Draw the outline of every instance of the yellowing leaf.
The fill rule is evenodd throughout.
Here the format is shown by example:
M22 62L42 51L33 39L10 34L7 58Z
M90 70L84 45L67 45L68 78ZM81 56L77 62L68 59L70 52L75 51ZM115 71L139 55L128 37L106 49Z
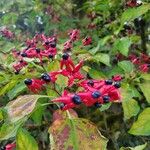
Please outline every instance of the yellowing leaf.
M51 150L62 150L60 149L67 150L106 150L107 141L109 141L104 137L102 136L94 124L89 121L89 120L78 118L77 117L76 113L72 110L70 110L67 114L66 110L65 112L59 110L54 113L54 117L56 118L49 130L50 136Z
M38 146L36 141L35 140L30 134L29 132L25 130L20 128L17 133L16 140L16 146L17 150L38 150Z
M143 93L148 103L150 103L150 90L149 92L150 88L150 81L149 80L145 80L143 83L139 84L139 86Z
M5 108L6 108L8 114L8 118L11 122L15 122L23 118L31 113L35 107L37 101L39 97L38 95L23 95L25 96L21 96L17 98L18 99L12 101L7 104Z
M126 119L130 119L132 116L136 116L140 110L140 108L136 100L132 99L128 100L123 100L122 103L124 114L125 121Z

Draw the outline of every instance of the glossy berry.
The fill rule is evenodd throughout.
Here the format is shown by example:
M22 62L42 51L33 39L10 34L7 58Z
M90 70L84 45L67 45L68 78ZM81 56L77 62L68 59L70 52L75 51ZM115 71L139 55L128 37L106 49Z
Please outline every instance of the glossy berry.
M40 53L40 49L38 48L35 49L37 53Z
M69 54L68 53L64 53L62 56L63 60L67 60L69 58Z
M51 80L50 76L46 73L43 73L41 76L42 79L47 82L50 82Z
M99 98L101 95L99 91L96 91L92 93L92 97L95 98Z
M104 103L108 103L110 99L110 97L108 96L103 96L103 99Z
M51 42L47 41L45 43L46 45L50 45L48 44Z
M96 102L94 105L96 108L100 108L102 105L100 103Z
M66 104L62 103L59 105L60 109L63 109L65 105Z
M50 54L48 57L52 59L54 57L53 54Z
M94 86L94 82L91 80L90 80L86 83L89 85L93 87Z
M31 85L32 84L32 80L30 79L25 79L24 82L26 85Z
M56 47L56 44L57 43L54 42L50 43L50 45L53 49L54 48Z
M27 54L26 53L22 53L21 56L23 57L27 57Z
M77 105L81 104L82 102L80 96L79 96L75 94L72 98L73 103Z
M121 83L119 82L115 82L114 84L115 88L120 88L121 87Z
M110 85L114 82L110 79L106 80L105 79L105 83L106 85Z

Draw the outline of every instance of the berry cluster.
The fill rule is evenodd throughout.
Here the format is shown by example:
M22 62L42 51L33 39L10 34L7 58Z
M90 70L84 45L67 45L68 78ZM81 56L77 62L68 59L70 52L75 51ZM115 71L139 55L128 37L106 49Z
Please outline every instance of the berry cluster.
M14 51L12 51L14 58L17 58L18 60L18 62L13 65L14 70L15 68L16 73L19 73L20 70L28 64L24 59L25 58L38 58L40 60L41 65L44 57L48 58L52 58L56 55L57 51L56 46L57 39L56 36L48 37L47 37L43 34L37 34L34 38L30 40L28 39L26 42L26 48L21 51L12 50Z
M43 34L38 34L34 36L33 39L27 40L26 43L26 48L20 51L18 51L14 49L12 52L14 58L18 60L14 65L13 63L13 67L15 71L15 73L19 73L22 68L28 65L24 58L33 58L38 59L40 60L40 64L42 64L43 60L43 58L50 58L50 59L54 58L57 53L57 47L56 49L57 40L56 36L48 37L47 37ZM79 30L75 29L73 30L72 30L68 33L69 37L69 41L68 39L64 44L63 52L67 52L71 50L73 46L73 42L74 42L79 39L79 34L80 34ZM86 38L82 40L82 44L85 46L90 45L92 42L92 38L90 37L86 37ZM69 56L64 56L68 54L64 54L63 56L65 61L62 62L64 62L68 63L69 61L69 65L71 62L68 60L70 59L66 60L64 58Z
M142 53L142 54L139 55L141 56L138 56L134 54L129 55L129 58L132 63L137 66L137 67L141 72L146 73L150 70L150 56L147 55Z
M138 0L131 0L127 1L126 6L128 7L132 7L130 8L140 6L142 4L139 2L136 1Z
M64 53L62 56L62 58L60 62L60 70L51 72L49 73L44 73L42 74L40 79L24 79L26 80L24 82L27 86L32 92L36 93L43 89L45 84L48 84L49 82L53 83L57 80L57 76L60 75L64 75L62 76L68 77L68 86L71 87L74 83L75 80L80 80L84 78L84 77L85 76L80 73L80 69L82 66L83 65L83 61L80 61L76 66L73 62L68 53Z
M10 30L6 28L2 28L0 31L0 33L3 35L1 36L8 38L6 39L11 39L15 36L14 35Z
M61 103L61 106L62 110L66 110L70 108L72 108L82 103L86 105L87 106L91 106L95 105L96 107L100 107L102 104L115 101L120 100L120 94L118 89L121 85L120 82L123 78L119 75L115 76L108 80L87 80L85 75L81 73L81 66L82 68L84 62L82 60L77 64L74 63L69 54L68 51L70 51L73 46L74 42L79 39L79 30L75 29L69 32L69 40L65 42L63 50L63 53L60 62L60 68L59 70L47 73L43 73L40 78L36 79L25 79L24 83L25 83L29 90L35 93L37 93L42 90L44 90L45 86L46 85L50 83L55 85L55 83L59 75L60 75L64 76L68 78L68 87L67 85L68 92L66 89L63 93L62 96L58 98L53 100L53 102L57 102ZM43 35L36 35L32 40L28 40L27 43L28 48L19 54L17 52L13 52L13 53L16 58L16 55L21 58L20 65L20 69L18 64L13 68L20 70L22 66L23 66L27 65L25 61L23 59L22 61L22 57L27 57L31 58L34 57L39 58L42 62L42 55L47 53L48 54L43 56L49 57L49 55L55 56L56 54L56 39L55 37L51 37L47 38ZM69 88L70 88L75 84L78 88L79 86L82 90L74 94L70 93L69 92ZM87 37L82 40L83 47L89 45L93 42L92 41L91 37ZM41 40L43 44L44 50L38 49L36 45L38 40ZM50 50L54 50L53 52Z
M118 76L116 76L111 79L107 80L84 80L78 83L78 87L79 86L83 88L83 90L74 94L67 92L69 91L64 91L61 97L54 99L53 102L57 102L61 103L60 108L63 110L65 110L76 107L82 103L88 107L91 106L95 105L97 107L101 107L101 105L110 102L112 102L120 100L121 98L118 88L122 87L121 86L120 82L122 78Z

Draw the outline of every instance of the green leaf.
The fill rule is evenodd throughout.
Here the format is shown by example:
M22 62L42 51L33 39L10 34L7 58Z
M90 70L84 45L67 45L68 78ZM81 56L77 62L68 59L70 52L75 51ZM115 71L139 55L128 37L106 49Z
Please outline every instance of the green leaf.
M20 94L25 91L26 87L27 86L23 83L25 82L20 82L22 83L17 84L14 88L7 93L7 94L9 98L9 100L12 100L13 99Z
M103 104L99 109L100 111L104 111L108 109L110 108L108 107L110 107L112 103L106 103L108 104Z
M16 85L18 81L17 80L13 80L11 81L7 84L5 86L4 85L2 89L0 89L0 96L1 96L5 94L14 87L16 86L14 85Z
M140 108L136 100L132 99L128 100L123 100L122 103L124 114L124 119L126 120L131 118L132 117L137 115L140 110Z
M20 128L17 133L16 140L16 149L19 150L38 150L38 145L34 138L31 136L29 132L24 129Z
M144 110L138 117L138 120L135 122L134 123L129 131L130 134L137 135L141 135L145 136L143 135L147 136L150 135L150 107L149 107L145 109Z
M89 73L90 77L94 78L95 79L100 79L105 78L105 75L101 72L94 69L90 69L88 73Z
M129 48L131 44L131 42L129 38L128 37L124 37L115 41L113 49L114 51L118 51L125 56L128 56Z
M106 150L106 147L108 140L102 136L95 125L88 120L79 118L77 118L77 114L72 110L68 111L59 111L61 110L57 111L53 114L53 118L54 122L53 121L52 125L49 130L50 136L51 149L57 150L61 149L66 150L70 149L77 150Z
M110 64L110 56L107 54L101 53L96 54L94 57L93 55L93 59L97 62L100 62L108 66L112 66Z
M129 61L122 61L118 63L118 66L123 69L125 73L131 73L133 71L134 67L134 65Z
M17 132L17 131L22 124L26 121L26 118L23 119L15 123L5 123L1 126L0 131L0 140L5 140L15 136Z
M68 77L62 76L64 75L59 75L57 78L56 83L61 87L67 87L68 83Z
M6 109L8 114L8 118L11 122L15 122L27 116L32 113L32 112L34 109L36 105L36 103L38 99L41 96L37 95L23 95L25 96L21 96L17 98L17 99L10 102L6 105L5 109Z
M40 104L39 104L36 110L32 113L31 117L34 122L38 125L41 125L43 115L44 111L46 108L47 107L44 107Z
M137 18L142 15L146 13L150 8L150 4L144 4L138 7L130 8L124 11L121 17L121 25L122 25L126 22L128 22L134 20L136 18Z
M139 84L139 86L143 93L148 103L150 103L150 90L149 92L150 88L150 80L145 80L143 83Z
M145 149L147 145L147 143L144 143L146 144L135 146L137 147L121 147L120 150L145 150Z
M15 45L13 43L9 42L5 43L6 44L2 47L2 51L5 53L6 53L10 52L14 47L15 49Z

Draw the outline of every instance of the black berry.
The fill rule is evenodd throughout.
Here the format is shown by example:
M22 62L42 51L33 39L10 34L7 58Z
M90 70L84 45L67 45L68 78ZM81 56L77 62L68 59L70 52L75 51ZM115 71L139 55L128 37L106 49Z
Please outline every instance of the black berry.
M108 103L110 99L110 97L108 96L103 96L103 99L104 103Z
M23 57L27 57L27 54L26 53L22 53L21 56Z
M62 56L63 60L67 60L69 58L69 54L68 53L64 53Z
M48 41L46 41L45 44L48 45L51 43Z
M94 82L91 80L90 80L86 83L89 85L93 87L94 86Z
M78 105L82 103L80 96L79 96L75 94L72 98L72 100L74 103L74 104Z
M54 57L51 53L48 57L52 59Z
M56 44L57 43L54 42L50 43L50 45L53 49L54 48L56 47Z
M47 82L50 82L51 80L50 76L46 73L43 73L41 76L42 79Z
M100 108L102 105L100 103L96 102L94 105L96 108Z
M121 87L121 83L119 82L115 82L114 84L115 88L120 88Z
M38 48L36 48L36 52L39 53L40 53L40 49Z
M106 85L110 85L114 82L110 79L106 80L105 79L105 83Z
M65 105L66 104L62 103L59 105L60 109L63 109Z
M92 93L92 97L95 98L99 98L101 95L102 94L98 91L96 91Z
M26 85L31 85L32 84L32 80L30 79L25 79L24 82Z

